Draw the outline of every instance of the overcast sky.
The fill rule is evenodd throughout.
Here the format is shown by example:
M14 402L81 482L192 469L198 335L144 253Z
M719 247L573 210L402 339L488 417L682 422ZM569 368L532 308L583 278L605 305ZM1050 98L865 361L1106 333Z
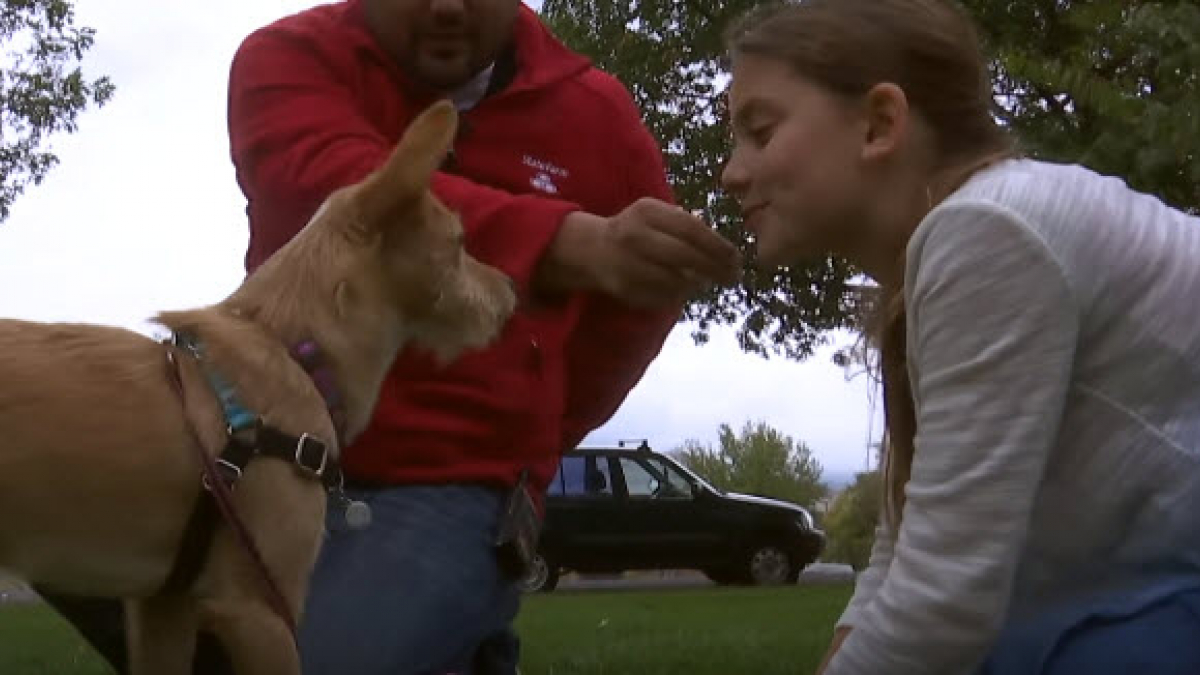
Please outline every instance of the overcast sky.
M203 4L141 0L79 0L77 23L98 29L96 45L86 56L86 70L113 78L117 94L106 107L83 114L77 134L56 137L52 145L62 162L45 181L18 200L8 221L0 225L0 316L47 321L82 321L119 325L146 332L145 318L162 309L180 308L217 302L239 284L247 235L243 199L234 181L226 138L225 97L229 61L240 40L257 26L315 4L310 0L208 0ZM848 382L830 360L832 347L801 363L742 354L729 331L719 331L705 347L694 346L688 325L681 325L614 419L587 439L589 444L608 444L624 438L648 438L654 447L667 450L691 438L712 442L718 424L762 420L811 446L830 473L844 474L865 467L868 439L878 439L879 423L870 424L873 407L865 377Z

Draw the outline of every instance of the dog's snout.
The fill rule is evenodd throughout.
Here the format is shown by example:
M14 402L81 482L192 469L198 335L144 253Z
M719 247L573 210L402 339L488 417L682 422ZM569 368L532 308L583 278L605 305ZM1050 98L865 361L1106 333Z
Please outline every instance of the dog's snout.
M516 304L520 291L516 281L510 276L499 269L470 257L468 273L483 291L484 295L489 298L488 303L503 307L510 307L507 311L511 311L511 305Z
M511 277L498 271L501 281L500 287L505 301L502 303L506 314L511 314L520 303L520 290L516 281Z
M520 290L516 281L512 278L506 275L503 275L503 286L506 290L508 295L511 299L510 306L510 311L520 304Z

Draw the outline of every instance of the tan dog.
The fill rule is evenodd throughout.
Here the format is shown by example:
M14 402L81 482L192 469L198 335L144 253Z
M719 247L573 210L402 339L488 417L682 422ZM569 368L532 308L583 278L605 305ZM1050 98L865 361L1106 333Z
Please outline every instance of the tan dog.
M129 598L131 662L134 674L189 674L197 627L204 626L221 637L240 675L299 674L298 657L286 622L266 604L262 582L227 527L219 527L197 583L173 597L159 593L172 566L200 488L193 428L209 454L218 453L228 440L221 408L198 363L179 352L186 406L170 385L165 346L131 331L86 325L50 325L0 320L0 565L33 583L65 593ZM309 375L289 356L289 344L315 340L329 363L345 401L346 437L352 439L366 427L387 369L404 345L431 347L445 360L493 341L514 309L515 297L506 276L464 254L460 221L428 192L429 181L453 140L457 120L452 106L440 102L413 122L385 167L360 184L334 193L303 231L246 280L227 300L206 309L161 314L158 320L173 331L186 331L203 341L206 366L217 370L264 423L292 436L309 433L335 445L335 431L325 403ZM323 486L289 462L261 458L251 463L232 495L235 503L294 615L299 616L322 533L327 498Z

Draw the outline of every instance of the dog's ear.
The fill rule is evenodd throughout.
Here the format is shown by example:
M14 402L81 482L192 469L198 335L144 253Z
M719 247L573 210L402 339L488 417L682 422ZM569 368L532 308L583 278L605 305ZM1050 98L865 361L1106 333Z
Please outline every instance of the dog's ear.
M443 99L429 107L410 123L397 146L385 164L364 182L357 195L361 217L366 227L385 228L405 216L407 210L420 203L429 188L434 172L441 166L455 138L457 127L457 112L452 103Z

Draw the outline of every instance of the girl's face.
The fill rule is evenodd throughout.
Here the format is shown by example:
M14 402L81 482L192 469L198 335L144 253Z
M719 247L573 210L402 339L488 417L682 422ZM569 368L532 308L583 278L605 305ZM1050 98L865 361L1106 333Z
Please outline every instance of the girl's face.
M831 255L856 258L857 249L867 236L869 204L873 194L869 184L873 126L868 106L838 96L798 76L782 61L751 55L738 55L734 61L729 95L733 129L733 152L722 177L723 186L741 201L745 228L754 235L760 266L770 268Z

